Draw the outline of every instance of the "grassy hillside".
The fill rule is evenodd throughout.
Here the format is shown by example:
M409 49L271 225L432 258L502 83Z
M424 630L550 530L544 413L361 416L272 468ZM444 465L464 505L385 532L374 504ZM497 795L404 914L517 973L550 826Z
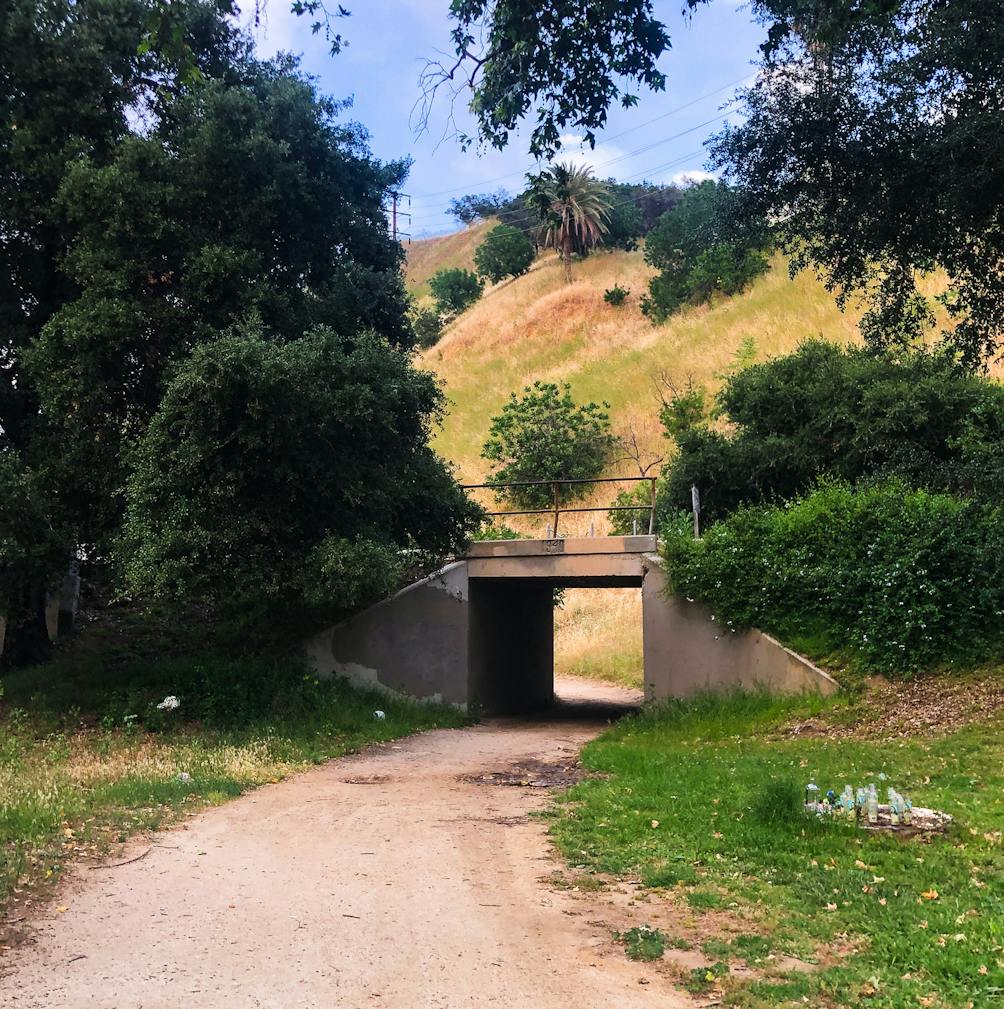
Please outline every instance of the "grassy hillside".
M440 343L425 353L421 362L443 380L451 409L435 447L457 466L462 481L479 483L487 473L480 452L491 420L510 393L536 380L568 381L577 400L609 401L613 425L618 435L634 432L648 460L664 455L666 447L659 422L656 383L662 373L683 384L689 377L714 392L747 337L754 341L757 360L786 353L807 337L819 336L841 343L858 342L858 311L840 312L823 286L808 273L791 280L781 258L742 295L680 313L661 326L653 326L637 307L651 274L640 253L601 253L575 265L572 284L566 284L560 264L554 256L540 259L529 274L489 289L481 300L450 326ZM560 672L641 683L640 595L636 589L568 591L556 619L556 669ZM488 223L447 237L414 244L409 253L409 282L419 283L445 265L461 265L460 256L471 257ZM564 517L564 532L605 532L605 515ZM631 291L627 304L616 309L603 302L603 292L617 283ZM542 535L546 519L511 520L510 525ZM619 475L636 475L635 463L622 460L614 471ZM606 487L591 503L609 505L613 491Z
M428 279L439 270L456 267L472 270L474 266L474 252L486 234L497 222L493 219L480 222L460 231L443 236L416 241L407 247L406 278L408 289L411 293L419 296L429 294Z
M613 425L619 434L633 429L649 454L663 453L655 380L664 371L679 383L690 377L714 390L722 381L716 376L729 367L745 337L754 339L758 359L789 351L806 337L820 335L838 342L857 341L857 314L842 314L819 282L807 274L791 280L780 260L744 294L707 307L689 309L655 328L637 307L651 273L639 252L596 255L574 267L574 282L566 285L557 259L542 259L528 275L493 289L449 328L442 341L424 355L424 364L443 378L452 409L436 444L439 451L457 464L463 479L474 481L486 473L479 453L491 419L510 392L538 379L570 382L576 398L610 402ZM632 292L626 305L613 309L602 300L604 290L618 283Z

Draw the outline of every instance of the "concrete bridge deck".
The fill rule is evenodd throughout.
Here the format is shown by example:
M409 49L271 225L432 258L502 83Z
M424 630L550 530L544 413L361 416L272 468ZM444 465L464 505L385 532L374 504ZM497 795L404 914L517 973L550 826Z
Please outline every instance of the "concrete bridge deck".
M633 586L641 588L645 692L648 699L685 695L704 688L764 685L773 689L833 691L837 685L827 674L760 631L731 632L715 622L702 607L669 594L655 536L640 536L475 542L464 557L384 601L319 634L308 643L308 652L319 674L344 675L355 682L491 713L511 713L549 703L553 695L553 626L554 588L601 588Z

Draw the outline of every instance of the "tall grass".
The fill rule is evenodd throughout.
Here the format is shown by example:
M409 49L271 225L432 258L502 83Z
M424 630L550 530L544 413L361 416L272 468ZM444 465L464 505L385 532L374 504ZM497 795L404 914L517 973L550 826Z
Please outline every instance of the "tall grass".
M570 589L565 591L562 606L555 611L555 675L576 676L612 682L629 687L640 688L643 684L642 629L641 596L640 589Z

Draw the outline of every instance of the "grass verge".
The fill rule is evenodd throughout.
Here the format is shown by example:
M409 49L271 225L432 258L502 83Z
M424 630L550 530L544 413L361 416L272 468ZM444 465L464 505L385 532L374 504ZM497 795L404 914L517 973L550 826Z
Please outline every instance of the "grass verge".
M644 886L717 921L721 936L712 953L758 965L756 977L731 977L723 967L702 974L702 987L717 987L725 1005L748 1007L787 1006L978 1009L1004 1004L1004 739L1001 715L954 730L884 738L848 738L842 727L873 714L867 694L833 701L739 695L669 703L622 722L584 750L584 764L603 775L574 787L554 808L553 837L569 862L590 871L640 876ZM918 804L941 809L956 817L948 834L907 839L785 812L769 799L786 782L836 788L877 780L881 774ZM811 971L773 969L786 953L815 964ZM818 734L810 738L788 731L795 724L815 725ZM832 720L835 735L824 732Z
M111 845L208 805L219 804L257 786L371 744L425 729L466 725L466 718L450 708L419 704L353 688L340 681L318 681L295 662L205 657L174 659L118 668L96 660L84 664L65 661L3 677L5 695L0 713L0 906L24 907L37 898L39 885L55 882L74 859L101 856ZM180 707L170 711L156 707L168 695L178 696Z

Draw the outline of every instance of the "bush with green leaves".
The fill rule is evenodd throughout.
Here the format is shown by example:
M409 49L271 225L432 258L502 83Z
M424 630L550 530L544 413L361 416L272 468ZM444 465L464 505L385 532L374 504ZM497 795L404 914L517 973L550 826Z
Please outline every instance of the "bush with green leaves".
M689 508L691 484L701 489L703 521L712 522L744 503L787 500L811 488L820 476L829 475L851 482L881 474L893 474L915 486L997 500L1004 485L1004 387L968 374L943 355L918 352L895 357L857 348L840 348L820 340L811 340L789 355L751 366L729 376L716 399L716 411L731 423L725 432L692 421L673 434L679 449L659 493L661 515Z
M484 282L473 272L460 268L448 268L437 272L429 279L429 286L439 312L445 318L452 318L458 315L480 298L484 288Z
M19 622L40 615L37 625L41 633L30 635L9 633L1 659L11 665L42 661L48 656L50 643L45 630L44 614L47 588L53 588L54 576L68 563L67 530L60 528L54 517L55 508L35 472L24 465L16 452L0 445L0 616L7 616L7 630L21 631Z
M493 283L498 283L506 277L517 277L526 273L534 261L535 253L533 244L524 232L506 224L499 224L489 232L475 251L474 259L478 274Z
M252 326L200 347L174 375L158 411L138 447L126 492L127 514L118 554L129 586L137 593L214 601L255 599L271 606L308 607L320 615L358 607L386 593L394 584L400 551L418 548L440 555L458 549L480 520L481 511L466 497L428 445L430 429L442 410L442 396L433 377L412 368L407 357L373 335L345 338L323 328L283 345Z
M626 301L630 291L617 284L615 286L604 291L604 299L605 303L614 307L622 306Z
M942 665L968 665L998 656L1004 643L1004 512L999 507L961 500L946 494L910 489L899 480L855 488L843 483L824 484L800 500L784 505L743 507L711 527L699 541L694 539L687 514L667 523L663 530L663 551L674 592L709 604L726 632L753 625L811 651L839 650L851 656L862 670L907 675Z
M725 185L708 180L685 190L679 204L665 214L645 239L645 261L660 271L650 282L648 295L642 300L642 311L655 322L661 322L684 305L708 302L715 293L732 295L740 292L756 277L767 270L768 262L763 252L767 242L766 229L734 225L731 214L732 194Z
M512 392L501 412L492 419L489 437L483 446L482 457L496 467L486 482L497 485L512 481L572 479L587 481L599 476L610 460L616 444L607 412L609 405L591 402L581 405L574 403L570 385L539 382L525 388L521 397ZM543 508L553 503L553 488L549 485L497 489L499 499L526 508ZM559 490L559 501L565 502L588 493L592 485L587 482L562 486Z
M444 325L443 320L437 308L426 305L414 306L411 315L411 322L415 337L416 343L420 348L427 349L435 345L442 337Z

